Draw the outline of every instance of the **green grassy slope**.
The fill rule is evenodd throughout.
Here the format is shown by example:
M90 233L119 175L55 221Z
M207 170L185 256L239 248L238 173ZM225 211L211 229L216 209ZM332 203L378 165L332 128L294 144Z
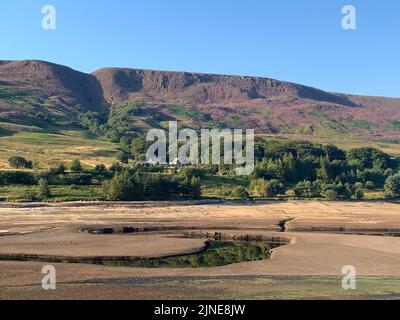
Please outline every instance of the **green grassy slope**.
M0 136L0 169L8 169L8 158L15 155L19 155L29 159L38 161L44 170L61 162L67 164L75 159L80 159L83 164L89 166L93 166L99 163L103 163L110 166L114 160L117 145L110 142L101 140L81 129L79 130L65 131L58 134L24 131L16 132L9 135Z

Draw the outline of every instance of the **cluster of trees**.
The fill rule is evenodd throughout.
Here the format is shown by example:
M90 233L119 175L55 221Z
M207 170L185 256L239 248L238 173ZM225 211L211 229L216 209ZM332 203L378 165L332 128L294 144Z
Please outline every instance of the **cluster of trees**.
M395 174L397 175L390 176L387 180L385 184L385 195L389 198L400 198L400 174Z
M103 192L107 200L116 201L129 201L152 200L190 199L199 199L201 196L201 187L199 178L194 177L182 180L165 176L144 174L138 171L124 170L123 171L115 173L112 179L103 182Z
M135 134L131 137L123 136L119 141L119 151L117 154L117 159L123 163L127 163L129 159L137 161L145 161L145 155L147 150L150 145L150 143L146 141L145 136L140 134Z
M24 198L28 200L44 200L51 197L51 185L76 186L86 186L100 184L105 179L110 179L114 173L121 168L116 164L113 168L107 169L105 165L101 164L90 170L85 170L79 160L74 160L68 169L63 162L47 171L40 171L14 170L0 171L0 186L5 185L17 185L36 186L36 192L31 191L24 195ZM33 162L21 157L11 157L9 163L19 163L11 168L20 169L32 169L32 166L21 165L27 163L29 164Z
M25 185L33 185L37 183L37 179L33 173L25 171L1 171L0 174L0 185L22 184Z
M95 135L100 135L104 136L113 142L119 142L124 137L129 137L131 138L139 132L136 124L137 116L143 112L143 103L136 101L125 101L112 106L108 115L102 115L96 112L90 112L82 113L79 117L79 121L81 125Z
M79 186L102 185L103 197L108 200L117 201L163 200L188 199L199 199L201 196L201 190L200 177L203 177L201 170L185 168L181 175L174 177L158 174L153 174L143 171L143 168L124 167L117 163L108 168L103 164L97 164L94 169L85 170L79 160L74 160L68 168L62 163L54 167L47 171L35 172L37 171L0 171L0 185L24 185L37 186L35 194L31 192L24 197L28 200L44 200L51 197L51 186L58 185Z
M397 174L400 167L400 162L398 158L392 158L387 154L375 148L356 148L346 152L332 145L325 146L308 142L258 142L256 149L257 164L250 187L250 191L253 195L270 197L285 193L290 187L296 196L306 198L325 197L330 200L355 198L363 199L365 190L384 189L386 197L398 197Z
M284 194L286 190L286 188L283 183L276 179L267 180L261 179L256 179L252 180L249 187L251 194L261 197L267 197L269 198L274 197L278 195Z
M13 156L9 158L8 161L10 167L16 169L32 169L33 167L32 161L29 161L24 158L25 157L17 156Z
M356 148L346 152L332 145L322 145L309 142L286 142L257 140L255 149L256 163L254 173L249 179L248 186L237 186L231 191L231 196L235 198L247 199L253 197L272 198L289 194L299 198L325 198L331 200L356 198L363 199L366 190L383 190L386 198L400 198L400 159L391 157L380 150L373 148ZM216 170L220 174L227 174L231 173L231 168L222 165Z

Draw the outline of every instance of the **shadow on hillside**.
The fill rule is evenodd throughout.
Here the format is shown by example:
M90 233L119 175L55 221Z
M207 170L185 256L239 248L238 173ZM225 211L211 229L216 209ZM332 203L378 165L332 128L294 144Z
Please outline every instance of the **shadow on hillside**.
M11 131L0 127L0 137L11 136L15 133Z

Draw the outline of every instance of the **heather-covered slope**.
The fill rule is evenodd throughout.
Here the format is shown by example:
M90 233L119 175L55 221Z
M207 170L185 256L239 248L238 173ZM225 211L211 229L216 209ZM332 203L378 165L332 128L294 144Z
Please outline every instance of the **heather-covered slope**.
M121 102L132 101L142 101L142 107L128 119L140 128L163 126L167 120L176 119L193 128L216 126L234 128L255 128L258 133L295 134L311 137L331 137L335 135L357 136L363 138L396 141L400 141L400 99L346 95L326 92L306 86L265 78L192 73L113 68L101 69L90 75L66 67L43 61L0 61L0 131L10 127L4 126L8 123L37 128L45 132L61 126L76 125L80 115L90 110L104 115L111 106L117 107Z
M36 125L42 127L61 121L67 122L76 120L79 114L89 110L103 112L107 111L107 105L103 98L102 88L94 76L79 72L63 66L41 61L0 61L0 120L16 123Z
M258 132L267 133L297 133L307 135L330 135L335 133L356 134L366 137L398 140L400 136L400 99L358 96L330 93L313 88L291 83L265 78L188 73L182 72L171 72L114 68L105 68L93 73L102 85L105 98L109 103L114 104L127 100L141 100L149 104L167 105L178 104L195 110L206 115L213 120L226 126L256 128ZM162 108L161 113L169 114L168 108Z

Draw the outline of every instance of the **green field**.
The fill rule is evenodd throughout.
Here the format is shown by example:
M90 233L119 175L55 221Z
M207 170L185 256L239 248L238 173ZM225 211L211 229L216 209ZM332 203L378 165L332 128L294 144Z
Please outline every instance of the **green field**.
M70 185L66 186L50 186L51 196L47 201L51 202L53 201L57 202L70 201L93 201L102 199L101 186L73 186ZM34 201L35 199L31 197L38 194L39 188L38 186L13 185L0 187L0 200L11 202L15 202Z

